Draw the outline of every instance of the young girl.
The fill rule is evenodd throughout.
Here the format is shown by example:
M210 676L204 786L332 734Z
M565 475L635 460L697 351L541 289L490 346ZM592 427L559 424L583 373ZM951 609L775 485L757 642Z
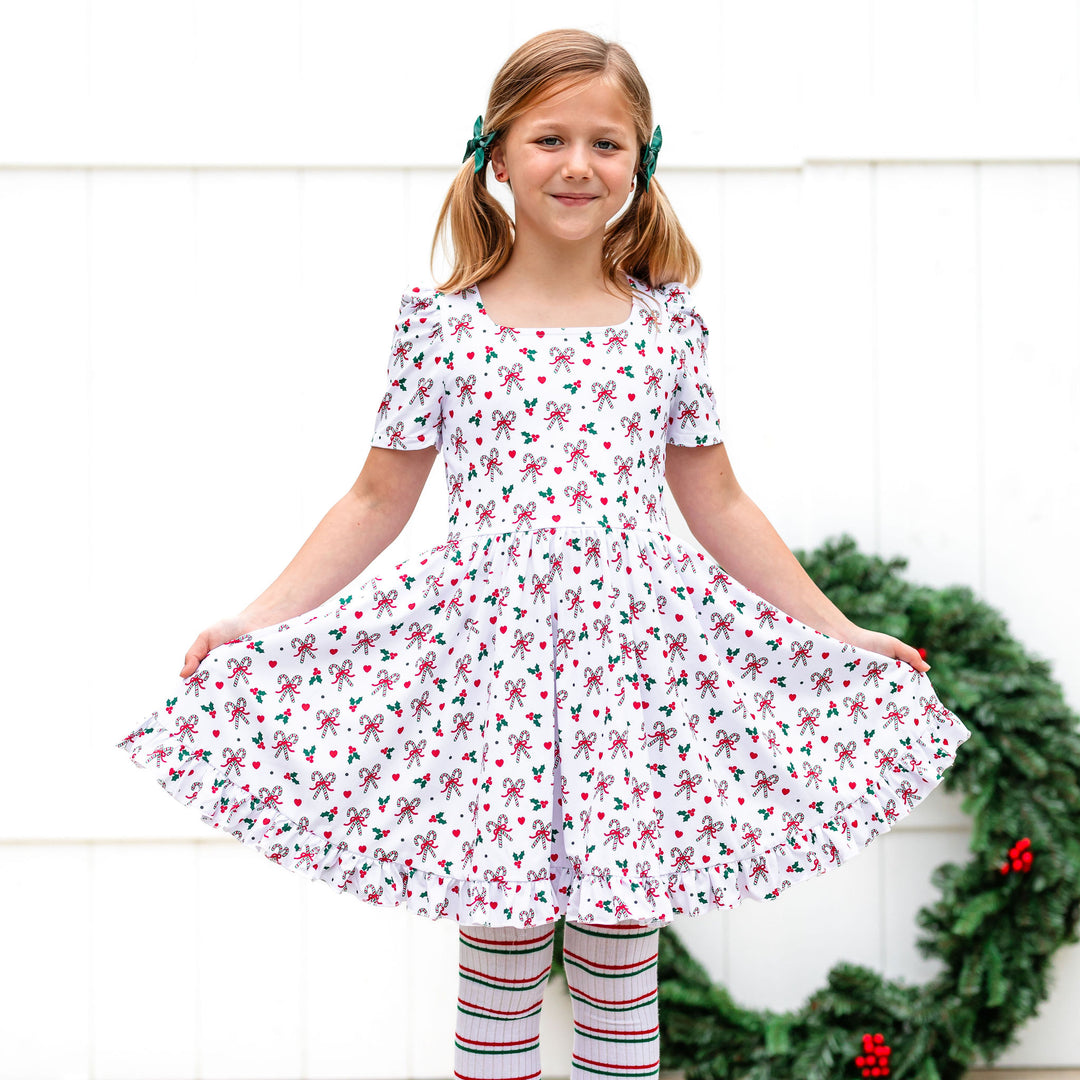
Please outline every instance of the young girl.
M661 142L643 80L625 49L578 30L543 33L520 47L501 68L440 215L436 238L449 227L455 264L445 283L405 289L368 459L352 489L328 513L280 577L244 611L203 631L154 715L119 744L175 798L275 861L366 902L461 923L456 1077L539 1077L539 1012L557 918L565 918L564 955L575 1021L572 1077L657 1074L656 948L659 925L742 902L776 900L788 887L841 866L913 809L936 786L970 731L935 697L918 651L894 638L854 625L817 589L733 475L719 428L707 357L708 330L690 294L700 263L654 173ZM445 462L449 523L446 538L379 577L349 585L405 525L436 456ZM665 489L676 499L697 544L668 535ZM513 196L513 222L488 190L488 167Z

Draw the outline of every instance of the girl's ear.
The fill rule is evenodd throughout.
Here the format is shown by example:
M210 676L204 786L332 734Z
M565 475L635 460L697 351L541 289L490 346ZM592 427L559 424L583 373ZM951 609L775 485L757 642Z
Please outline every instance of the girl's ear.
M496 179L501 181L507 179L506 161L503 146L500 142L491 147L490 159L495 175Z

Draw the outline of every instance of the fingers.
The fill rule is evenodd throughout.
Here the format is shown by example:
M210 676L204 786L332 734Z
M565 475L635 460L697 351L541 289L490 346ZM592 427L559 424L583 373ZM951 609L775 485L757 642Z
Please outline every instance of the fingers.
M926 661L920 651L898 640L897 639L895 657L909 664L918 672L923 673L929 670L930 666Z
M181 677L187 677L194 673L209 651L208 636L204 631L189 648L185 656L183 667L179 673Z

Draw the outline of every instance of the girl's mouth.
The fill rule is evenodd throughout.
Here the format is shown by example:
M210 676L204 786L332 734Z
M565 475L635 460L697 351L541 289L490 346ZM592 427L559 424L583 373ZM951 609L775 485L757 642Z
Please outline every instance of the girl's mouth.
M568 206L582 206L594 200L598 196L581 195L553 194L553 197L563 205Z

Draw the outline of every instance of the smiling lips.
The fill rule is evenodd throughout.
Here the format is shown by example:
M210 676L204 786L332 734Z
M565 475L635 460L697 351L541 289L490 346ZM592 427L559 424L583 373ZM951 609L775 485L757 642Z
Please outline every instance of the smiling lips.
M585 205L599 196L561 193L556 193L552 196L558 201L564 205L571 206L576 206Z

